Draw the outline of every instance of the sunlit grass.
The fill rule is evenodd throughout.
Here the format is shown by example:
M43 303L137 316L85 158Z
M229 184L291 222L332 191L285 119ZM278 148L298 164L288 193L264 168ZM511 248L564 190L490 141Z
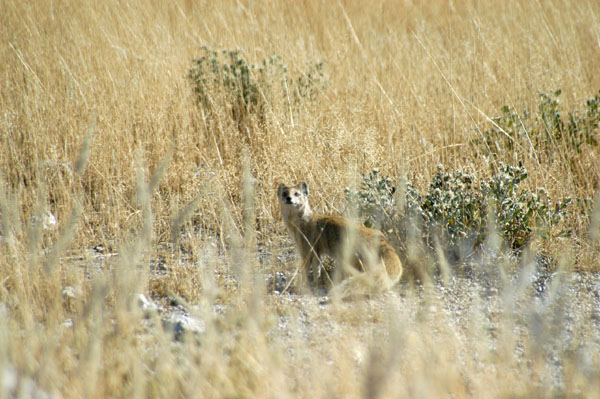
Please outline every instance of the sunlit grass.
M589 145L576 152L565 141L555 143L556 156L540 157L524 144L496 156L475 144L507 104L514 110L536 109L540 94L560 90L563 109L573 111L600 89L600 6L592 1L477 1L301 2L218 2L0 1L0 397L443 397L593 397L600 394L597 210L588 206L599 182L598 147ZM292 279L296 257L280 217L275 191L279 183L308 182L313 207L324 213L347 213L344 189L375 167L384 175L412 181L419 191L427 188L440 163L448 170L463 169L484 179L494 175L501 161L524 165L528 170L527 188L545 187L551 199L577 198L564 220L573 236L534 241L520 255L501 250L492 232L477 263L468 270L453 270L439 252L411 258L416 267L442 266L445 278L403 283L389 294L359 302L325 304L310 295L272 293L277 271ZM308 62L323 62L327 83L317 97L294 104L286 92L261 93L262 111L235 119L231 102L218 91L211 92L211 108L198 102L188 75L204 44L215 50L240 50L246 61L257 64L277 53L292 77L303 74ZM169 318L178 308L199 323L181 331ZM541 258L549 260L548 270L540 270ZM141 296L162 307L146 305Z

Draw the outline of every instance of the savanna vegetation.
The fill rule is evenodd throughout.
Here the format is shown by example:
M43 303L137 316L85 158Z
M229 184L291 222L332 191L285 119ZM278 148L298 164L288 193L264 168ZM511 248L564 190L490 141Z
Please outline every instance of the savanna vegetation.
M389 1L124 1L0 0L0 396L8 398L181 397L267 398L512 397L596 397L600 395L600 216L595 198L600 176L600 3L591 0ZM324 213L343 214L383 230L406 263L406 278L390 293L348 302L311 295L296 289L297 256L279 215L276 186L304 181L310 186L312 207Z

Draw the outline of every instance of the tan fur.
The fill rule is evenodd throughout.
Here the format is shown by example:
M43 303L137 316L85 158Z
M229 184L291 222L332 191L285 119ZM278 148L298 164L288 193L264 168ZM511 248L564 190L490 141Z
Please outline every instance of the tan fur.
M279 185L278 197L284 222L299 252L302 262L303 276L316 287L320 284L340 283L333 288L334 294L339 294L343 297L357 296L380 292L389 289L398 282L402 274L402 264L393 248L379 231L354 224L341 217L317 215L312 212L308 200L308 188L305 182L294 186ZM335 269L331 272L324 266L327 255L334 260ZM312 279L308 278L312 271Z

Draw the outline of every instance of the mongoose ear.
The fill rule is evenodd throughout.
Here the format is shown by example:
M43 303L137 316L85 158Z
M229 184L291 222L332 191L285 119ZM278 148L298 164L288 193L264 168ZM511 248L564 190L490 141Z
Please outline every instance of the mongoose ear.
M284 190L285 186L283 183L281 183L278 188L277 193L278 197L281 197L282 191Z
M308 196L309 194L309 190L306 182L302 182L301 185L302 190L305 196Z

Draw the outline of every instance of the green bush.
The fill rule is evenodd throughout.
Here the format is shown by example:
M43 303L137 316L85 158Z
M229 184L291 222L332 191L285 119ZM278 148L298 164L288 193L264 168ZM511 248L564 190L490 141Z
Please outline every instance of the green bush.
M363 175L360 187L356 190L346 187L344 191L348 202L358 210L361 217L364 221L364 225L371 228L380 228L387 231L395 230L394 222L401 212L403 215L420 216L423 212L421 206L422 199L420 195L410 182L406 182L402 187L404 190L404 195L399 195L391 177L381 177L378 169L374 169L367 175ZM403 209L399 213L399 208Z
M491 129L483 131L481 138L473 141L476 146L482 146L494 156L512 152L515 148L520 147L528 150L533 148L538 155L551 159L560 153L556 151L557 144L564 145L565 150L581 153L585 146L598 146L598 139L600 119L600 92L585 102L585 112L581 115L577 109L564 113L560 106L559 98L562 90L558 90L550 94L540 93L540 102L535 112L524 108L520 114L506 104L502 109L502 115L492 118L493 122Z
M451 173L447 172L440 166L426 192L422 195L408 182L402 182L399 188L394 185L390 177L382 177L377 169L363 176L363 181L357 190L345 189L347 200L357 208L366 225L370 227L381 227L384 231L405 234L409 224L422 231L425 241L432 247L435 238L441 236L443 242L453 245L469 240L477 243L485 240L489 220L494 220L499 233L510 247L516 249L526 244L536 230L544 237L548 237L550 227L557 226L564 216L566 208L571 202L569 198L556 202L552 202L543 188L538 189L534 192L520 188L519 184L527 178L527 170L522 166L517 167L501 164L497 173L488 180L477 179L474 175L458 170Z
M189 70L188 75L192 82L194 92L200 104L209 110L216 104L215 96L219 96L231 105L233 119L239 121L249 114L254 114L263 117L265 103L276 101L275 95L289 102L290 107L299 105L303 100L314 100L327 86L327 80L324 75L324 63L308 62L306 71L296 76L290 76L287 67L279 55L274 55L265 59L258 66L248 61L241 50L226 50L216 51L205 46L201 47L202 56L193 61L193 67Z

